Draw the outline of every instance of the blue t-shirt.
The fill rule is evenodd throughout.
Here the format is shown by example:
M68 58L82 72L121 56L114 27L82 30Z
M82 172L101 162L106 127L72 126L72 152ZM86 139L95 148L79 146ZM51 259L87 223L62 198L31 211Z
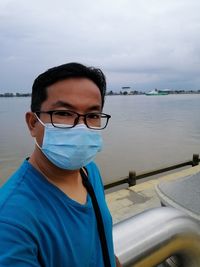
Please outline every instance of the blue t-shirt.
M96 220L90 196L88 194L86 203L83 205L73 200L52 184L26 160L17 171L6 183L0 190L0 266L25 267L100 267L104 266L102 254L101 245L98 234ZM112 233L112 219L106 204L101 178L98 170L94 162L87 165L88 176L95 192L103 218L110 258L112 266L115 266L115 260L113 248Z

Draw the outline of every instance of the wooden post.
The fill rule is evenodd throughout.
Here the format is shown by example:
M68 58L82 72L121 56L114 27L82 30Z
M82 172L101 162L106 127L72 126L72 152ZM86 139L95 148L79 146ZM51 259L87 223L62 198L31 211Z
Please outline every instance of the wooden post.
M192 165L193 166L199 165L199 154L193 154Z
M129 187L132 186L136 185L136 172L134 171L129 171L129 175L128 180Z

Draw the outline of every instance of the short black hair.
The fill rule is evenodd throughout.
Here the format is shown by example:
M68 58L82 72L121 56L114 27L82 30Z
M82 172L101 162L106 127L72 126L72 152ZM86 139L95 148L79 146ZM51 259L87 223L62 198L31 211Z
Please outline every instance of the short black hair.
M59 81L61 81L70 78L86 78L92 81L96 84L100 91L102 100L102 109L103 107L105 98L106 88L106 80L105 76L101 70L97 68L92 67L88 67L79 63L77 63L71 62L73 63L69 63L54 67L46 71L38 76L35 80L32 87L31 110L33 112L39 111L43 102L47 99L47 87Z

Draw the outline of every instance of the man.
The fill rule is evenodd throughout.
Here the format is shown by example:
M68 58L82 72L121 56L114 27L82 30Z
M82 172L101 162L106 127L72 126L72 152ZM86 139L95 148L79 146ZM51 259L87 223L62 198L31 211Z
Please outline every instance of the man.
M106 87L105 77L101 70L87 67L77 63L69 63L50 69L37 77L32 88L32 95L31 112L26 112L26 121L31 135L35 141L35 148L30 158L26 159L17 171L0 190L0 266L39 267L72 267L81 266L86 267L121 266L113 252L112 229L112 220L105 201L102 182L99 172L93 161L97 152L101 150L102 145L101 132L107 125L110 115L102 113ZM97 212L98 207L100 211L100 219L98 219ZM95 197L98 203L95 209ZM92 197L92 189L96 195Z

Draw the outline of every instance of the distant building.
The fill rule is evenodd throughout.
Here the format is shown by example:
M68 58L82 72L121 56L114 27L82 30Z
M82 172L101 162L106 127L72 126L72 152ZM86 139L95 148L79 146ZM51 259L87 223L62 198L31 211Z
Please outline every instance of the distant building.
M125 95L130 95L131 93L131 87L127 86L123 86L125 87L122 87L122 94Z

